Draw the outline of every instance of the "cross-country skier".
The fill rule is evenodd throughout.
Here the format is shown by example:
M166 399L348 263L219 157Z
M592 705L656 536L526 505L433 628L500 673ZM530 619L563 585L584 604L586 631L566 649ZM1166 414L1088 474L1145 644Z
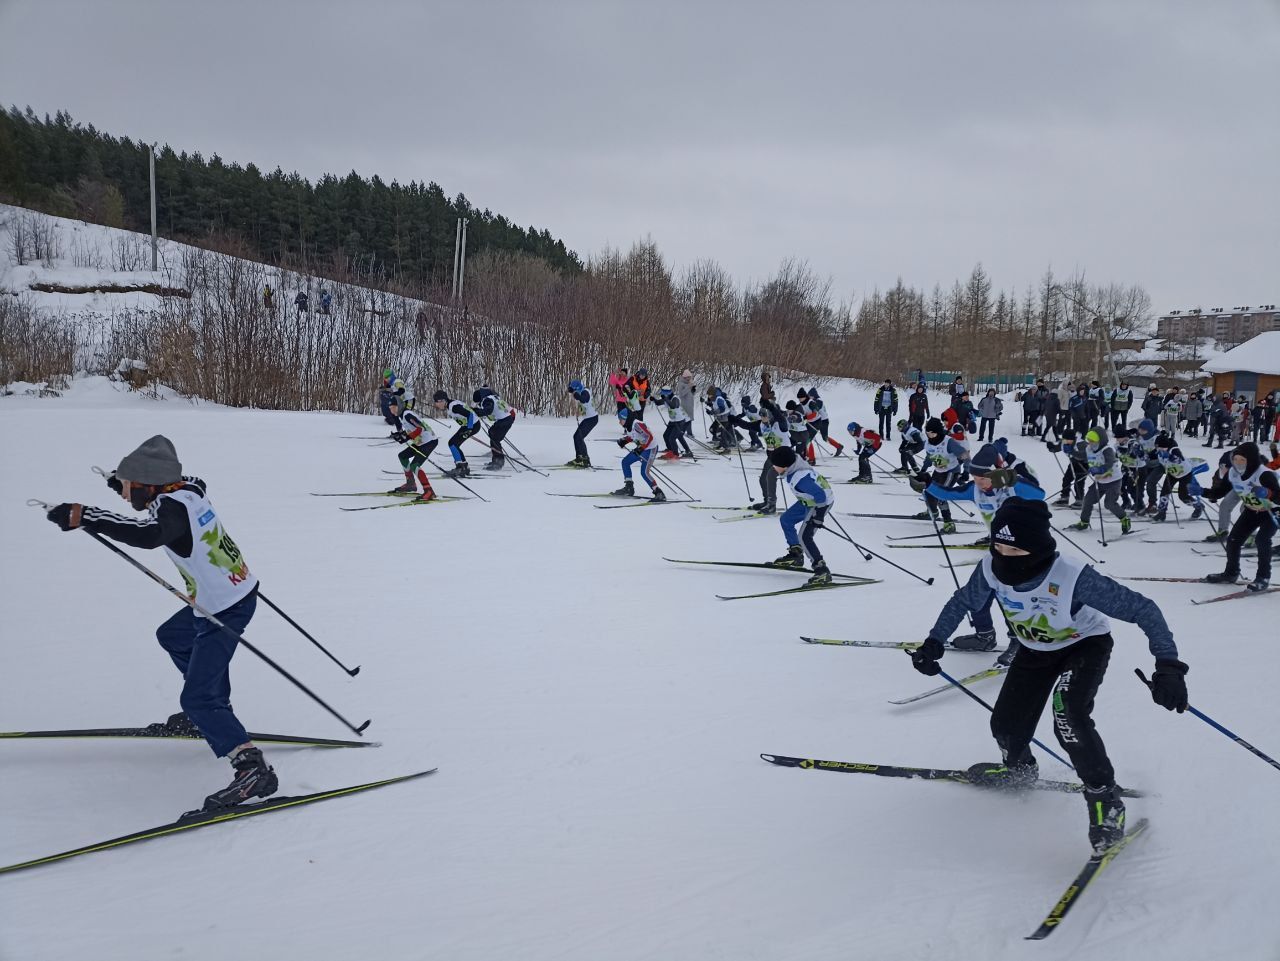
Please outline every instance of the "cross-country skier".
M1197 457L1187 458L1170 435L1162 433L1156 440L1157 461L1164 470L1165 476L1153 521L1166 522L1170 495L1176 485L1178 498L1184 503L1193 506L1192 520L1197 519L1205 512L1201 497L1203 490L1197 475L1207 475L1211 469L1205 459Z
M1084 497L1080 519L1069 527L1078 530L1089 529L1093 509L1100 501L1119 521L1122 535L1128 535L1132 529L1131 521L1120 503L1120 499L1123 477L1123 466L1116 450L1111 444L1106 427L1098 426L1086 432L1083 446L1085 451L1086 468L1091 483Z
M796 450L797 454L808 461L812 466L815 462L815 455L811 443L813 432L804 419L804 413L797 401L787 401L786 406L789 439L792 447Z
M910 481L912 489L924 494L927 510L915 516L919 519L936 519L940 511L943 521L941 533L955 533L957 529L952 519L948 503L939 501L926 491L931 484L944 488L956 486L959 482L969 455L963 444L948 436L941 419L931 418L925 423L925 463L920 473Z
M501 470L505 463L506 456L502 444L504 439L514 423L516 410L507 404L502 399L491 387L483 386L473 391L473 410L482 418L489 421L488 436L491 458L485 469L493 471Z
M438 390L433 396L433 405L437 411L446 412L460 427L450 438L447 445L454 462L454 468L444 472L445 476L453 478L470 476L469 466L461 446L465 441L480 431L481 423L475 412L460 401L451 399L446 391Z
M64 502L49 510L47 518L66 532L80 527L136 548L151 549L163 547L180 572L188 595L237 635L218 628L186 605L156 629L157 639L185 679L179 701L183 710L164 723L168 733L202 735L216 756L229 758L235 773L231 784L204 799L205 811L229 807L255 797L268 797L278 789L277 777L233 711L230 702L229 664L238 644L238 634L244 632L256 609L258 583L207 497L205 481L184 476L172 441L156 434L125 457L106 482L137 511L148 511L146 521L120 515L96 507Z
M666 406L669 411L668 422L663 434L663 441L666 449L661 457L665 459L678 459L681 455L677 445L683 445L685 457L692 458L693 454L687 438L689 416L671 387L662 387L654 399L655 406Z
M991 523L997 510L1006 501L1015 496L1028 500L1045 500L1045 494L1028 466L1008 452L1002 440L984 445L970 460L969 469L972 481L949 489L932 483L927 491L941 502L967 500L975 504L988 528L988 543L990 539ZM988 601L984 608L973 613L973 633L956 637L950 646L961 650L990 651L996 646L996 635ZM1009 646L996 661L1007 666L1017 652L1018 640L1011 632Z
M1124 836L1126 814L1111 762L1092 719L1095 696L1105 674L1113 645L1109 617L1137 624L1146 636L1156 663L1151 691L1155 704L1180 713L1187 709L1186 664L1180 661L1174 639L1156 603L1097 572L1092 567L1058 554L1050 526L1050 513L1044 502L1012 498L999 507L993 519L991 550L967 582L946 604L924 643L912 653L913 664L923 675L936 676L946 641L967 613L979 611L993 596L1021 641L994 708L990 726L1002 756L1001 762L973 765L970 774L991 786L1015 788L1038 778L1038 767L1029 745L1040 717L1052 694L1055 733L1083 782L1089 821L1088 838L1095 853L1101 853Z
M598 424L599 416L595 407L591 390L585 387L582 381L576 379L569 382L568 391L579 406L580 417L573 438L575 453L575 458L564 466L583 468L590 468L591 464L585 439Z
M1064 428L1061 432L1061 443L1057 444L1046 442L1047 448L1054 453L1063 452L1067 457L1062 479L1060 495L1052 506L1058 507L1079 506L1083 503L1085 482L1088 476L1087 444L1078 438L1073 428Z
M422 485L421 500L434 500L436 495L423 466L437 446L438 440L427 420L415 411L407 410L399 414L397 429L390 435L393 440L405 445L398 457L405 479L402 485L393 489L390 493L416 493L415 475ZM391 410L398 411L398 407L393 403Z
M825 401L819 396L817 389L812 387L807 390L799 389L797 397L805 416L805 420L811 426L811 435L815 433L821 436L826 443L835 448L835 456L839 458L843 453L844 445L830 437L830 427L829 414L825 405Z
M761 441L761 423L762 417L760 409L752 403L750 395L744 394L741 399L741 413L738 418L739 423L747 430L750 440L750 448L754 450L762 449L763 445Z
M379 392L379 406L385 422L393 428L397 426L397 415L392 414L390 409L393 403L397 404L402 410L413 406L413 393L404 380L397 376L392 369L385 369L382 373L382 379Z
M1227 564L1224 572L1207 575L1204 580L1211 583L1233 583L1240 577L1240 552L1250 533L1254 533L1258 552L1257 574L1247 588L1258 593L1270 587L1272 540L1277 528L1277 511L1280 507L1280 481L1275 473L1262 463L1261 454L1255 442L1244 442L1231 451L1231 468L1225 477L1219 477L1205 497L1213 502L1233 491L1243 507L1226 540Z
M855 439L857 447L858 469L858 474L850 479L849 483L868 484L873 483L872 471L870 462L872 457L880 448L882 443L880 435L875 431L863 427L856 422L850 422L847 427L849 434Z
M901 467L892 472L896 474L915 474L920 471L914 456L923 452L925 445L925 438L921 429L905 419L901 419L897 422L900 438L899 450Z
M707 388L706 397L706 411L713 418L712 430L716 449L722 452L737 448L739 440L735 426L736 419L732 405L723 391L713 385Z
M641 477L650 488L652 501L666 501L665 493L657 486L651 471L652 461L657 451L657 440L652 431L642 419L632 417L628 411L618 411L618 420L624 425L625 433L617 442L620 448L633 443L633 449L623 458L621 465L624 475L624 486L612 493L619 495L635 496L632 468L634 464L639 463Z
M765 449L770 453L791 444L786 414L775 402L762 396L760 407L763 416L762 427L762 439ZM751 504L752 509L764 514L773 514L776 510L776 497L778 474L771 459L767 455L759 479L762 497L761 501Z
M832 577L814 538L815 531L821 526L834 502L834 495L828 482L809 465L799 458L792 447L780 447L768 456L776 473L783 477L793 491L795 501L779 518L788 547L787 553L772 562L775 566L790 568L803 568L806 551L811 559L813 573L805 586L817 586L831 583Z

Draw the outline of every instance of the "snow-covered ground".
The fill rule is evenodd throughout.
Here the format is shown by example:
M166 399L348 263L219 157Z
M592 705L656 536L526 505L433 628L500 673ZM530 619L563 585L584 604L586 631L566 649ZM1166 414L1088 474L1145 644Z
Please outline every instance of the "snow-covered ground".
M1109 870L1047 943L1024 942L1087 856L1083 802L1069 795L993 796L961 786L776 769L758 753L953 767L995 756L984 710L955 693L901 709L886 701L930 687L901 652L804 645L799 635L920 640L950 592L939 551L886 549L885 534L921 533L921 524L840 518L858 539L937 581L930 588L829 538L832 569L884 579L868 588L727 603L713 596L794 585L791 573L673 566L662 557L769 560L784 549L776 520L717 523L717 512L670 506L598 511L594 501L545 495L616 488L618 472L523 474L473 484L490 501L353 513L309 492L379 490L394 483L395 448L341 435L383 435L378 419L353 415L249 411L144 399L92 378L58 398L0 397L0 495L1 730L144 724L175 711L179 680L152 635L175 601L84 535L59 533L25 498L120 505L95 474L156 431L174 439L187 471L200 476L268 594L362 673L350 680L262 605L247 635L354 719L372 718L376 750L267 750L290 794L440 766L434 778L0 877L0 958L45 960L264 957L326 959L820 959L1277 959L1280 925L1269 905L1280 847L1273 821L1280 775L1196 719L1159 710L1131 672L1152 665L1143 637L1132 625L1116 624L1117 647L1095 714L1123 783L1159 794L1130 804L1154 829ZM195 806L229 771L198 743L3 741L0 863L15 862L155 825ZM1276 596L1198 608L1188 600L1217 593L1209 586L1148 584L1176 630L1193 703L1273 754L1280 750L1275 664ZM242 650L234 663L235 706L249 727L342 738L334 721ZM1104 549L1088 533L1078 538L1114 574L1198 575L1219 565L1184 546L1127 540ZM738 463L705 462L668 471L706 506L746 502ZM510 438L540 465L569 459L572 421L519 420ZM872 488L836 484L839 511L915 511L905 487L881 476ZM836 423L871 418L869 390L846 384L825 392ZM1012 404L1003 431L1055 490L1059 473L1043 447L1019 440ZM989 663L990 655L948 653L943 667L966 674ZM617 447L591 443L598 464L615 466ZM172 581L176 573L158 551L142 558ZM849 461L822 464L836 483L850 477ZM1046 777L1070 773L1042 757ZM593 439L617 437L607 421Z

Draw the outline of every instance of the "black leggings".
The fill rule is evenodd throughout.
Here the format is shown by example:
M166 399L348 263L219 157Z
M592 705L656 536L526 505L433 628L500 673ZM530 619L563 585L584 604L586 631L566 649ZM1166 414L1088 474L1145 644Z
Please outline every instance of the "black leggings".
M1084 495L1084 484L1088 474L1087 466L1068 456L1068 465L1064 472L1061 488L1061 497L1066 499L1073 489L1076 499L1082 499Z
M767 457L759 478L762 495L762 500L765 504L772 505L776 504L778 480L778 474Z
M1245 507L1233 526L1226 541L1227 563L1227 573L1239 573L1241 550L1250 533L1256 530L1257 562L1257 578L1270 580L1271 570L1272 541L1277 525L1273 512L1254 510Z
M1114 770L1091 717L1096 693L1104 677L1113 643L1110 633L1087 637L1067 647L1051 651L1032 650L1023 644L1017 651L996 702L991 720L991 730L1007 764L1033 762L1030 743L1046 704L1052 693L1055 735L1076 768L1077 776L1089 787L1105 787L1114 783Z
M579 458L588 458L588 453L585 443L585 439L598 424L598 414L579 420L578 425L573 437L575 453Z
M502 441L514 423L515 417L513 415L498 420L489 428L488 435L491 452L494 458L504 458L504 453L502 446Z
M460 427L448 441L449 450L455 462L465 462L466 458L461 449L462 444L480 430L480 425L478 421L473 425L469 427Z
M398 456L403 469L407 474L417 470L426 462L438 444L438 439L434 438L423 446L411 445L405 447Z
M677 443L681 444L691 457L692 453L687 440L683 422L671 421L667 425L664 431L663 438L667 451L671 453L678 453Z

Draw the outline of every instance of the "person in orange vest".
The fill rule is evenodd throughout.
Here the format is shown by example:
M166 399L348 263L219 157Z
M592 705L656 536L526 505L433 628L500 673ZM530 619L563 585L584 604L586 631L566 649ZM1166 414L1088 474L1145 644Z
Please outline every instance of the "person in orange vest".
M648 372L646 368L642 367L637 370L635 375L631 377L627 386L634 392L635 398L639 404L639 416L643 419L644 409L649 400L651 392L651 385L648 378Z

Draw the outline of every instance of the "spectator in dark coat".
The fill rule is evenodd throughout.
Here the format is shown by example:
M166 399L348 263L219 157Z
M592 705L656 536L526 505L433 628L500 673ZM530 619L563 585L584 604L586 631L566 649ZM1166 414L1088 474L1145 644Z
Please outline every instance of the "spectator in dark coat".
M1090 421L1096 422L1096 409L1089 395L1087 385L1081 384L1073 395L1069 404L1069 411L1073 428L1076 430L1077 436L1082 437L1090 428Z
M1036 386L1027 389L1022 393L1023 420L1020 433L1024 436L1028 434L1035 435L1039 433L1038 421L1044 409L1044 396L1042 392L1043 384L1041 383Z
M1163 407L1163 397L1156 384L1152 383L1149 387L1142 403L1143 418L1157 422Z
M1060 424L1063 413L1059 399L1058 390L1046 390L1043 404L1044 427L1040 435L1041 440L1047 440L1047 434L1051 429L1055 434L1055 442L1061 443L1061 431Z
M883 440L891 440L891 428L899 408L899 401L897 392L893 385L892 379L886 378L883 384L876 392L873 408L879 419L878 430Z
M930 409L926 385L920 382L909 397L908 404L909 422L913 427L921 428L930 415Z

